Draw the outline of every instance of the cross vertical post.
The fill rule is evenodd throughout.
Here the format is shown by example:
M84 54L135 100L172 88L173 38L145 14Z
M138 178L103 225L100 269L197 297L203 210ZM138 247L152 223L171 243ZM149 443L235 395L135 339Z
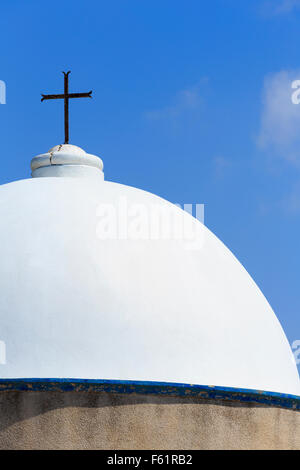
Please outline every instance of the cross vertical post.
M69 142L69 106L68 87L68 77L70 73L70 71L66 72L63 72L64 76L64 109L65 137L65 142L63 143L68 144Z

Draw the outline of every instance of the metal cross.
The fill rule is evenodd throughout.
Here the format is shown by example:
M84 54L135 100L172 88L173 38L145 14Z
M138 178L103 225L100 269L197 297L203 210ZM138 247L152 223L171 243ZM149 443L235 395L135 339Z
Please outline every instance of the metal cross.
M63 72L64 76L64 94L60 94L46 95L42 94L42 98L41 101L53 99L64 99L64 115L65 135L65 144L69 144L69 98L86 98L84 97L92 98L92 91L85 93L69 93L68 88L68 77L71 72L69 71L67 72Z

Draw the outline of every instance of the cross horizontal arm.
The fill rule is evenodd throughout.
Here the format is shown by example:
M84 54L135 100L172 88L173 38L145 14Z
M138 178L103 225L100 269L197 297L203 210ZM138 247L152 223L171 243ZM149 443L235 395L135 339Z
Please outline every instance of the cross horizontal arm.
M92 95L92 91L85 93L73 93L65 95L66 94L60 94L46 95L42 94L41 102L42 101L51 99L55 99L74 98L82 98L87 97L92 98L91 93Z
M41 101L52 99L64 99L65 95L63 94L50 95L46 95L42 94L41 97L42 95Z
M75 98L88 97L92 98L91 93L92 95L92 91L85 93L72 93L67 95L68 98Z

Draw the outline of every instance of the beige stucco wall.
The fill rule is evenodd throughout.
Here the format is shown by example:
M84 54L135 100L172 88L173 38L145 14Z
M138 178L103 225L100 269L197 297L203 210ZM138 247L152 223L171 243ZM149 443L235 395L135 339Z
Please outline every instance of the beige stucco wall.
M177 397L153 395L120 394L101 392L71 392L1 391L0 396L0 449L183 449L300 449L300 412L260 405L253 405L235 402L210 401L199 398Z

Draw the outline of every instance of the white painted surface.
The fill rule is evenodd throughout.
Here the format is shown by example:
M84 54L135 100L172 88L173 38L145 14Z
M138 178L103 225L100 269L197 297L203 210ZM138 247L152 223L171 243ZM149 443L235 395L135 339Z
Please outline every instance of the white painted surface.
M74 177L96 177L104 180L103 165L102 161L99 157L87 153L80 147L69 144L64 144L62 145L58 145L52 148L46 153L34 157L31 162L32 177L55 177L59 176Z
M138 209L151 212L153 206L170 208L176 222L182 219L182 210L149 193L130 187L94 179L62 178L35 178L0 186L0 339L6 343L6 364L0 365L0 377L52 377L166 381L260 389L300 395L298 373L290 347L280 324L260 290L229 250L205 227L194 219L192 223L198 244L190 240L135 240L131 225L130 239L125 239L124 230L117 234L123 239L103 239L103 218L106 208L127 207L131 224ZM149 229L144 216L140 228ZM191 215L184 214L184 221L191 221Z

